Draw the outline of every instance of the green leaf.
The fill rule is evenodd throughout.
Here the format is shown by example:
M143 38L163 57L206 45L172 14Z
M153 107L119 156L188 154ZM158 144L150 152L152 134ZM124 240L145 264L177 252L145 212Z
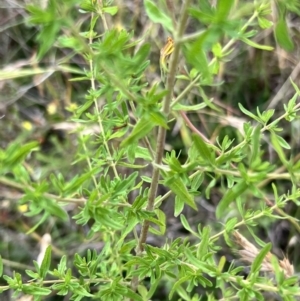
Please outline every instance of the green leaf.
M211 229L207 226L203 228L201 237L201 241L197 250L197 258L203 258L208 252L209 241L211 234L210 236Z
M199 190L198 189L202 183L204 179L204 173L200 172L202 173L198 173L192 178L191 185L191 189L195 191L195 190Z
M157 278L154 283L151 283L149 292L148 292L146 296L143 300L150 300L150 299L157 290L158 285L161 284L162 281L161 278Z
M177 173L181 173L185 170L184 169L181 165L179 161L176 157L172 156L169 158L168 159L168 164L171 170Z
M38 222L26 232L26 235L33 233L38 227L46 221L49 216L49 213L45 212L42 217L40 217Z
M285 141L286 140L281 137L282 136L276 135L277 138L279 143L283 148L287 149L291 149L290 145Z
M117 230L124 229L124 221L121 221L119 217L118 219L118 213L114 212L111 212L111 210L104 208L98 207L95 211L94 217L97 223L99 223L99 225L103 225L109 228L111 228Z
M41 264L40 271L40 277L44 279L47 274L50 267L51 261L51 245L49 245L46 250L45 253L43 260Z
M50 200L46 203L45 201L45 205L46 204L44 208L47 213L51 215L55 216L63 220L63 221L67 221L69 217L65 210L61 208L59 204L52 200Z
M25 270L26 274L32 278L33 279L38 279L39 278L39 274L31 270Z
M132 173L128 176L129 177L122 179L124 180L120 180L114 188L114 192L112 196L113 197L120 195L128 189L130 189L131 186L132 188L134 184L137 177L139 173L137 171Z
M116 6L110 6L112 7L107 7L103 8L103 12L107 13L113 16L118 12L118 7Z
M261 120L255 115L254 114L243 107L242 104L238 103L238 105L241 111L246 115L250 117L259 122L261 122Z
M213 165L215 164L215 159L214 152L208 148L206 144L202 139L201 137L195 134L192 135L192 136L194 143L195 146L201 157L202 155L203 159Z
M70 48L79 53L84 50L85 45L83 44L81 40L75 37L61 36L58 39L58 43L59 47L64 48ZM88 79L85 77L81 78L77 78L72 80L72 81L79 80Z
M164 235L166 230L166 217L165 213L161 210L159 209L155 209L155 213L157 214L158 219L160 223L159 228L160 232L159 230L159 235Z
M134 201L131 207L131 208L135 210L139 210L143 207L147 200L147 197L146 196L138 195L136 199Z
M221 257L218 264L218 271L221 272L222 272L225 265L227 261L226 257L224 255L222 256Z
M216 178L212 178L212 179L208 185L206 186L205 191L205 195L208 200L210 197L210 193L212 188L215 187L216 183L217 183L217 179Z
M275 48L271 46L263 45L259 44L253 41L248 39L248 38L243 37L239 38L245 43L250 46L255 48L263 50L271 51Z
M151 49L151 45L149 44L143 44L141 47L134 56L133 61L134 59L134 65L138 67L139 67L143 64L145 60L149 55L149 53Z
M48 69L41 68L35 67L37 68L25 68L13 70L3 70L3 68L0 72L0 80L4 80L17 78L24 77L32 76L40 74L47 74L45 73L51 74L53 73L58 69L54 68L46 68Z
M231 232L235 227L238 222L237 218L235 217L233 217L226 221L225 228L226 232Z
M172 297L179 287L181 287L180 285L185 282L190 280L192 276L188 275L187 275L183 277L182 277L177 281L173 285L168 297L169 297L169 300L173 299L172 298Z
M180 216L181 223L186 230L194 235L198 237L199 235L194 231L193 231L188 222L186 218L182 213Z
M12 167L18 164L22 161L23 161L26 156L38 146L38 142L31 142L26 144L25 143L22 147L19 143L14 143L10 145L7 149L6 154L6 156L3 162L3 166L8 165Z
M45 296L49 295L52 291L52 290L34 285L30 284L32 285L23 285L22 288L22 292L29 295L38 296ZM37 300L42 300L40 299L34 299Z
M155 125L152 120L151 120L147 117L143 116L138 122L135 126L130 135L121 143L121 147L127 146L135 142L144 137L150 132Z
M136 146L135 149L135 158L140 158L150 161L152 160L152 158L150 154L149 149L141 147L142 146Z
M171 177L165 181L165 185L169 187L174 194L178 197L181 202L183 202L192 208L196 210L197 210L197 207L195 203L194 199L189 193L186 187L181 178L173 176L174 177Z
M272 130L271 135L271 142L282 163L286 166L288 165L288 160L287 162L286 156L282 148L281 144L279 140L280 140L280 136L276 135Z
M206 41L209 37L211 32L207 31L205 33L200 36L197 40L189 45L185 45L183 49L186 58L189 63L202 74L203 78L204 79L208 82L211 82L212 76L210 72L207 58L206 54L204 50L204 46Z
M183 211L184 207L184 201L177 196L175 196L174 212L174 216L176 217Z
M244 179L243 181L242 181L234 186L234 187L229 189L225 194L219 203L216 210L216 216L217 218L221 218L221 217L232 202L236 200L236 198L242 194L248 187L248 185Z
M80 5L80 9L85 11L88 12L92 12L96 13L97 11L95 7L93 6L91 1L87 1L85 0L81 2Z
M166 129L168 129L167 120L165 116L161 112L157 111L150 111L149 114L150 121L154 122L153 123L153 124L158 125Z
M251 141L252 143L252 148L251 153L250 164L253 164L255 162L259 155L260 145L261 125L260 127L259 125L255 127L252 137Z
M70 194L75 192L80 188L82 187L83 183L91 179L92 175L93 175L98 172L99 172L99 168L94 168L94 169L88 172L81 175L82 176L77 176L77 175L72 179L70 183L67 183L63 189L63 191L65 195Z
M52 48L55 41L60 30L62 25L61 22L55 21L45 25L44 25L37 36L37 39L39 43L39 48L37 58L39 60Z
M151 20L155 23L159 23L163 25L164 28L171 32L175 31L174 30L171 18L162 12L159 8L157 4L150 0L144 0L145 9L147 14Z
M204 103L210 108L215 111L220 112L218 113L222 113L222 110L217 106L213 103L213 98L209 99L204 90L204 89L201 88L201 86L197 87L199 88L200 95L203 99Z
M44 10L40 7L37 5L27 5L25 9L29 12L30 16L28 21L33 24L46 24L55 20L55 15L53 11L49 10Z
M253 227L246 225L247 228L249 232L255 240L256 243L263 248L266 244L263 240L262 240L255 234L253 229L254 229Z
M293 87L297 93L298 95L299 97L300 95L300 90L297 85L293 82L292 78L290 78L291 84L292 82Z
M219 0L217 1L216 12L216 17L217 21L222 21L226 20L235 1L233 0Z
M124 293L124 297L125 295L128 299L138 301L144 301L144 300L141 296L130 289L127 289ZM92 294L91 296L93 296Z
M178 110L181 111L197 111L202 109L206 107L207 105L207 104L203 102L204 103L202 103L195 105L184 105L177 103L175 104L173 108L176 112Z
M205 261L201 261L200 259L196 258L192 251L191 252L190 248L185 248L184 253L184 254L187 258L191 264L192 264L199 269L206 273L211 274L211 272L215 273L217 267L211 265Z
M259 271L263 261L271 249L272 246L271 243L267 243L269 244L266 244L255 258L253 262L251 267L251 271L250 274L254 273Z
M274 271L275 271L276 282L281 286L283 281L284 281L284 273L282 269L279 264L278 259L276 256L272 256L271 259L272 266Z
M285 18L281 17L280 17L275 27L274 34L275 34L275 38L277 42L280 46L281 47L287 51L292 51L294 48L294 44L290 37L288 30L288 29Z
M258 17L259 26L263 29L267 29L273 26L273 22L268 20L268 19L262 17Z

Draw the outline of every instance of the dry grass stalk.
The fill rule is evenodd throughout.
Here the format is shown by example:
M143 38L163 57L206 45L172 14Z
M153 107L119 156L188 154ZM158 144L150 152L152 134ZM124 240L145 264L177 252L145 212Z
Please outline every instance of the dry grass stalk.
M256 246L251 243L243 236L238 232L234 230L233 234L235 241L241 248L238 252L238 253L241 258L241 260L247 263L252 264L257 255L259 254L260 250L256 248ZM285 276L286 277L290 277L294 275L294 268L287 258L282 259L284 260L279 260L279 265L283 272ZM264 259L261 266L261 271L266 272L275 273L272 263L272 256L276 256L270 252L269 252Z

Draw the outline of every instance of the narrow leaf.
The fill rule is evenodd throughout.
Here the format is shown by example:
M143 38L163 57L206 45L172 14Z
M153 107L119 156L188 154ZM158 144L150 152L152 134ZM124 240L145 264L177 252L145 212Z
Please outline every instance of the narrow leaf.
M163 25L163 27L171 32L173 32L173 27L171 18L162 12L159 8L157 4L150 0L144 0L145 9L147 14L151 20L155 23L159 23Z
M15 144L16 143L10 145L7 149L7 157L4 159L3 166L7 165L11 165L12 166L19 163L32 151L38 146L38 143L36 142L31 142L22 146Z
M118 7L116 6L110 6L112 7L107 7L103 8L103 12L107 13L113 16L114 15L118 12Z
M211 231L209 227L207 226L205 227L204 227L202 232L201 241L197 250L197 257L201 258L207 254L208 250L210 234Z
M250 274L254 273L260 270L260 268L264 259L271 249L272 246L271 243L269 243L265 245L256 257L253 262L251 267L251 271Z
M49 214L50 213L46 212L44 214L37 223L26 232L26 235L33 233L38 227L46 221L49 216Z
M207 55L208 57L208 52L214 44L218 42L220 38L221 34L221 30L220 30L213 26L204 31L195 41L189 44L184 44L183 51L185 56L187 60L195 69L201 73L201 82L208 84L212 84L212 75L214 71L214 67L209 65Z
M142 301L144 300L141 296L130 289L127 289L124 293L125 296L132 300L138 301Z
M152 129L155 125L152 120L148 119L150 118L142 117L135 126L131 133L121 144L122 147L130 145L132 143L134 143L140 139L146 136Z
M217 2L216 13L216 17L218 21L222 21L226 20L235 1L233 0L218 0Z
M219 218L223 215L226 209L228 209L229 205L248 188L248 187L247 183L243 180L232 188L228 190L227 191L221 200L217 207L216 212L216 217Z
M282 163L286 166L288 165L288 160L287 162L286 156L279 141L278 135L277 135L273 132L271 132L271 141L272 145L277 153Z
M194 199L189 193L186 187L181 178L177 177L171 177L165 181L166 186L168 186L171 190L179 199L192 208L196 210L197 210L197 207L195 203Z
M169 300L173 299L172 298L172 297L176 291L180 286L183 283L189 280L190 280L191 276L190 275L186 275L188 276L185 276L179 279L179 280L175 282L169 294Z
M241 111L246 115L250 117L259 122L261 122L261 120L255 115L254 114L243 107L242 104L238 103L238 105Z
M184 254L187 258L189 262L197 268L206 273L211 274L211 272L216 272L216 267L209 264L205 261L201 261L200 259L196 258L192 251L188 248L186 248L184 252Z
M186 218L182 213L180 216L181 223L186 230L191 233L195 235L195 236L199 236L198 235L195 231L193 231L188 222Z
M30 295L34 295L37 298L35 299L33 300L41 300L40 298L38 299L37 297L41 296L45 296L49 295L52 291L51 290L47 288L39 287L36 285L23 285L22 290L23 293ZM30 299L32 300L34 299Z
M167 121L165 116L160 112L156 111L152 111L150 112L149 113L149 117L153 124L158 125L166 129L168 129Z
M40 269L40 276L43 278L45 278L50 267L51 261L51 245L49 245L46 250L45 253Z
M250 163L254 163L257 158L259 154L260 146L260 139L261 131L260 133L261 128L258 124L255 129L253 133L253 135L251 139L252 143L252 147Z
M177 103L175 104L173 108L174 110L187 111L196 111L200 110L205 107L207 106L207 104L203 102L204 103L202 103L195 105L185 105Z
M183 211L184 207L184 201L177 196L175 197L174 212L174 216L176 217Z
M215 160L213 151L210 150L200 136L199 136L195 134L192 135L194 143L194 144L196 148L199 153L205 160L211 164L215 164Z
M244 37L242 37L241 40L248 45L255 48L264 50L271 51L275 48L274 47L265 45L262 45L255 42Z
M276 24L274 32L276 40L280 47L281 47L287 51L292 51L294 48L294 44L290 37L288 30L288 29L285 18L281 17L280 17L277 24Z
M285 139L278 135L276 135L279 143L283 148L287 149L291 149L290 145L287 143Z

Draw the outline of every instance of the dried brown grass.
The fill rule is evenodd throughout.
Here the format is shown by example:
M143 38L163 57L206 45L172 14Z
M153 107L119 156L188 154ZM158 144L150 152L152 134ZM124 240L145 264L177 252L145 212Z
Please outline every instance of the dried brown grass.
M240 246L241 249L237 252L241 258L241 260L247 263L252 264L258 254L259 254L260 250L243 236L238 232L234 230L233 234L234 238L236 244ZM285 276L286 277L290 277L294 275L294 268L287 258L283 258L285 259L279 260L279 265ZM264 272L275 273L274 266L273 268L272 261L272 257L276 256L270 252L265 256L265 257L262 263L261 268L260 270Z

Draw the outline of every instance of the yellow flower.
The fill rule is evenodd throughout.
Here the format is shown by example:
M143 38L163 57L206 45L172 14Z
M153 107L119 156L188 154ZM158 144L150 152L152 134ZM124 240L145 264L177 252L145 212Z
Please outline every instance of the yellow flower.
M29 131L32 130L32 126L33 127L31 123L28 121L24 121L23 123L22 121L22 126L25 130Z
M160 62L161 78L164 83L165 83L166 79L166 76L168 72L168 63L169 65L171 55L174 50L174 42L172 38L168 36L167 41L167 42L160 52Z

